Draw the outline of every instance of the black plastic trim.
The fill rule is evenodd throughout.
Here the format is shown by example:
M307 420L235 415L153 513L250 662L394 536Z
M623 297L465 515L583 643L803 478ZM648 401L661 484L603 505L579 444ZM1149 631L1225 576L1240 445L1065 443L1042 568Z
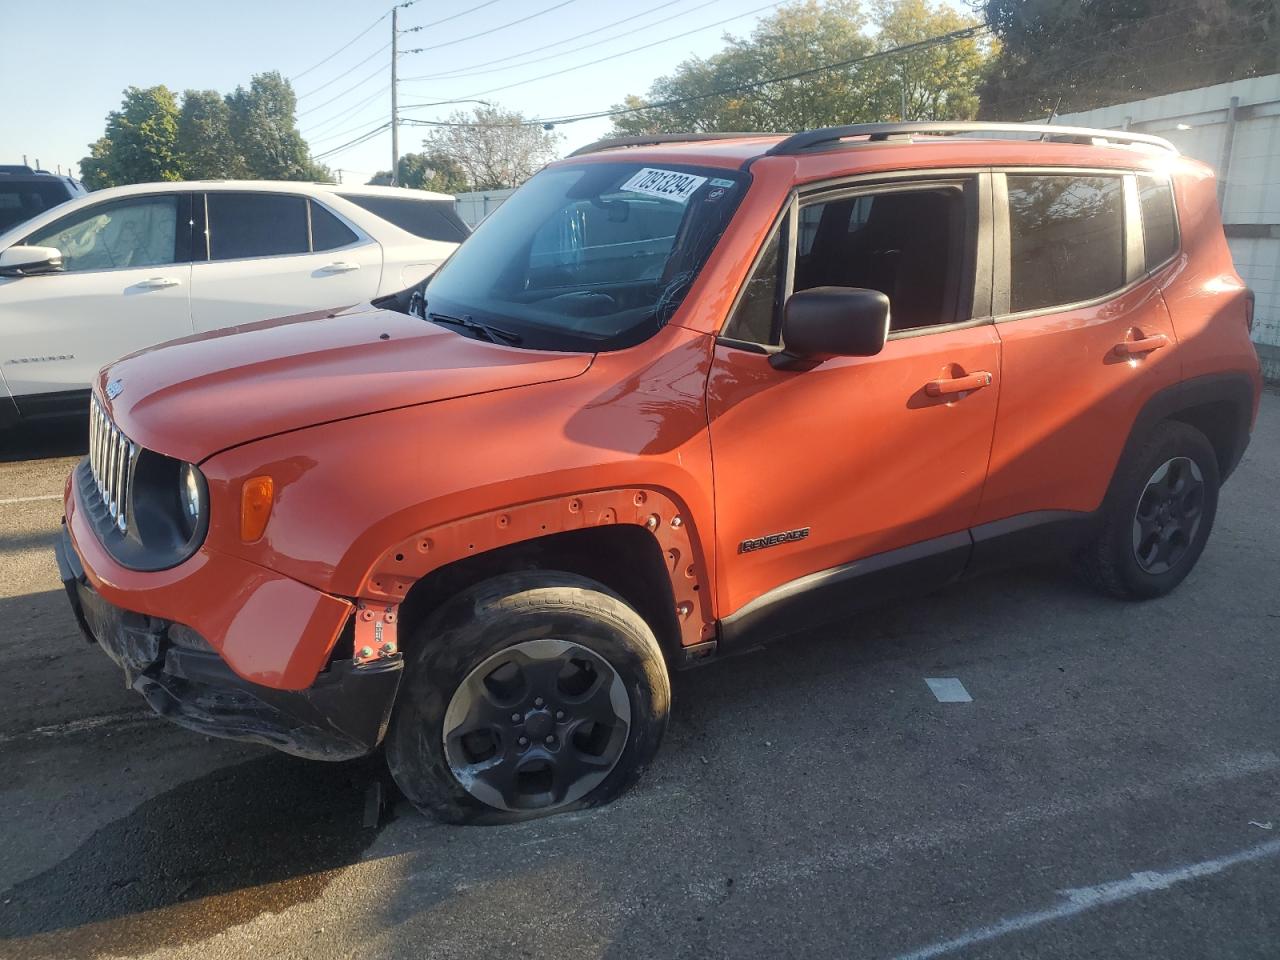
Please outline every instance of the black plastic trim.
M942 586L959 579L965 571L974 541L967 530L874 555L803 577L778 586L721 620L718 651L805 630L841 619L889 600Z
M358 667L352 660L334 661L309 689L285 692L240 679L216 653L179 646L169 636L177 622L135 613L109 604L88 582L65 525L55 545L60 574L76 619L87 638L96 643L124 672L129 686L143 697L156 713L176 724L208 736L264 744L297 756L334 761L350 759L371 753L384 737L405 664L400 654ZM195 632L183 627L189 638Z
M18 395L12 398L14 405L21 420L25 422L66 418L87 415L90 393L88 389L70 390Z

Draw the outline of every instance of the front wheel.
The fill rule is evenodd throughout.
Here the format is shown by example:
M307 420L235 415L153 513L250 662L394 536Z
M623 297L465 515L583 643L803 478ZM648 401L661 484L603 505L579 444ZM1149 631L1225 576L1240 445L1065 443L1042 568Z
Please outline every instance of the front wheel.
M1077 563L1086 580L1106 592L1125 599L1145 599L1164 595L1178 585L1194 567L1207 542L1216 514L1220 481L1216 453L1206 437L1192 426L1172 420L1157 424L1148 438L1122 461L1103 509L1103 525L1098 538L1081 552Z
M504 822L602 804L618 795L638 777L656 752L666 725L670 702L669 679L660 649L649 627L632 608L601 584L574 574L546 572L504 574L468 589L438 608L416 635L403 689L387 737L387 758L392 775L409 800L425 813L449 822Z

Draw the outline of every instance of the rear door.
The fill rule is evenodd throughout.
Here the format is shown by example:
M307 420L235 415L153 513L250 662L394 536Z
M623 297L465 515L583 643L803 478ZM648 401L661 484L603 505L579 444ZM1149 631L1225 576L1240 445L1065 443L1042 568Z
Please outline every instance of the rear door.
M1149 397L1180 379L1173 326L1152 272L1171 257L1172 201L1166 204L1167 218L1156 231L1160 182L1115 170L1011 169L994 177L993 188L996 229L994 299L1003 356L1003 388L986 489L976 524L1021 516L1032 522L1044 511L1090 512L1100 505L1134 420ZM1141 209L1150 209L1152 255L1147 258Z
M191 311L194 328L199 332L330 307L342 307L372 299L377 295L383 258L379 245L355 226L311 197L274 192L211 191L201 196L207 224L207 258L193 265Z
M62 394L86 391L101 366L117 358L164 341L190 334L190 194L176 192L141 195L85 206L23 237L22 244L55 247L63 254L64 272L17 278L0 278L0 339L5 378L24 415L38 414Z
M769 240L716 349L707 392L715 479L719 602L734 626L743 618L785 630L795 612L834 615L868 600L894 590L880 572L912 570L898 582L913 591L959 574L968 556L970 526L982 493L1000 389L1000 346L990 315L989 184L984 173L841 188L800 198ZM835 358L805 372L774 369L767 354L778 347L782 305L790 291L830 285L877 289L890 296L892 332L878 356ZM831 602L816 602L813 590L830 588Z

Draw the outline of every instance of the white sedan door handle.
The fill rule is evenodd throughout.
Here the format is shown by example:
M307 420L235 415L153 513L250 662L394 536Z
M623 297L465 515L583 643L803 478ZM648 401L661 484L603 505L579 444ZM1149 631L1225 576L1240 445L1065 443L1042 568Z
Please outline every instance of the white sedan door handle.
M360 269L360 264L341 261L331 263L319 269L321 273L342 273L354 271Z
M158 289L172 287L180 285L181 281L177 279L164 277L154 277L139 282L136 286L146 289Z

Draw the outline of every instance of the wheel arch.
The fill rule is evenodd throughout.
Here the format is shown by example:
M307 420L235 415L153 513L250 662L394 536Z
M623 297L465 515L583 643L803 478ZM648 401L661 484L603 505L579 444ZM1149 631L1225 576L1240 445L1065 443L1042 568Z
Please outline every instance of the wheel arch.
M671 495L655 490L629 488L575 494L485 513L418 531L385 550L363 579L358 596L373 602L399 604L399 637L407 643L418 623L447 598L483 579L520 570L560 570L594 579L619 595L649 624L672 666L682 663L684 649L713 637L715 629L708 563L692 520Z
M1144 407L1131 434L1129 445L1139 441L1160 421L1171 420L1186 423L1204 434L1214 449L1221 479L1225 480L1238 464L1249 442L1255 398L1253 384L1247 375L1241 373L1209 375L1188 380L1158 393Z

